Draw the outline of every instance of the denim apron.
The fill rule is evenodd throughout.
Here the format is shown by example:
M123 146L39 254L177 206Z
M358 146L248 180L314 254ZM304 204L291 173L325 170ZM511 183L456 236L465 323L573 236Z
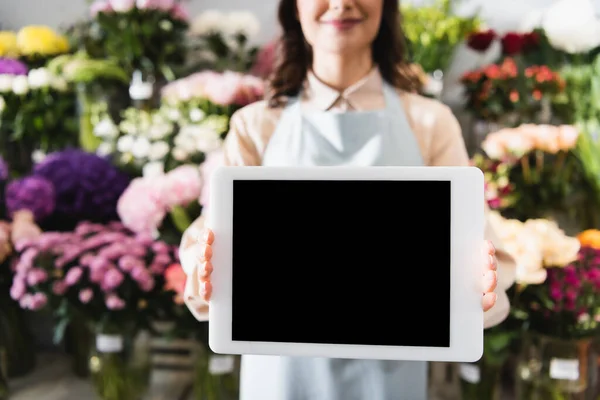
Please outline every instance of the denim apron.
M384 84L385 108L373 111L323 112L302 112L299 98L292 99L283 111L279 122L268 144L263 157L262 165L267 166L420 166L424 164L420 149L409 124L400 98L393 87ZM427 362L372 360L363 360L246 355L242 357L241 391L239 400L427 400Z

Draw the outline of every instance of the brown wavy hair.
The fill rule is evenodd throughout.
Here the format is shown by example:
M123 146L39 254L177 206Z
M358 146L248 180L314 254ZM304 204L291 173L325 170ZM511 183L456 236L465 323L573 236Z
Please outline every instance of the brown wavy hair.
M280 0L278 11L278 17L282 32L279 42L278 55L274 70L269 80L269 87L266 94L266 98L270 107L277 107L285 104L286 98L298 95L303 85L312 62L312 50L304 36L300 22L297 17L296 0ZM421 80L418 74L406 59L407 47L404 34L401 28L402 17L400 11L399 0L383 0L382 20L379 31L372 45L373 61L378 67L383 79L389 84L397 88L408 91L418 91L421 87Z

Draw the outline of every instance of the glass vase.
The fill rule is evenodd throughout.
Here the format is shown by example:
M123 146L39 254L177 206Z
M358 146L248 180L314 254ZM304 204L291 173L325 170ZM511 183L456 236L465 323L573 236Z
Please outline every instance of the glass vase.
M7 371L7 356L6 349L2 343L0 343L0 400L7 400L9 397L9 391ZM0 336L0 340L2 339Z
M209 347L200 342L196 350L194 374L193 391L192 400L239 400L239 385L241 358L239 356L223 355L214 354Z
M21 377L28 374L35 368L36 362L36 358L35 349L33 344L34 340L25 316L25 311L20 308L18 304L9 298L0 300L3 304L0 308L0 340L4 346L6 364L4 370L7 377L12 378Z
M524 338L516 370L516 400L588 400L590 392L594 390L591 383L596 381L598 372L596 364L596 357L592 339L569 340L559 339L542 335L531 334Z
M66 336L66 352L70 355L72 370L75 375L81 378L85 378L89 377L90 372L89 368L90 350L94 343L94 335L92 330L83 317L77 317L72 319L67 329Z
M461 400L500 400L501 396L501 377L502 365L494 365L486 362L483 358L479 361L474 363L466 363L460 364L459 369L461 392Z
M150 345L150 335L144 331L132 333L125 333L118 330L107 330L96 334L95 346L91 349L89 365L92 385L99 399L104 400L142 400L147 393L150 384L151 372Z

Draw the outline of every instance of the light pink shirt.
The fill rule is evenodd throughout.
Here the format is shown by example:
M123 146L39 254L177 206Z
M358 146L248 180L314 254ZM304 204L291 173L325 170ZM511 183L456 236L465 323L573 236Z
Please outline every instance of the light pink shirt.
M421 151L424 163L431 166L466 166L470 164L459 123L449 107L438 101L415 94L397 90L405 108L406 114ZM231 118L230 127L224 146L225 163L229 165L250 166L262 165L262 158L268 142L274 132L283 108L269 108L265 100L248 105L236 112ZM305 111L350 110L365 111L384 108L383 81L378 69L374 70L362 80L340 93L321 82L314 75L309 74L303 91L302 106ZM496 291L498 298L496 306L485 314L485 327L496 325L506 318L509 310L509 301L504 291L514 283L515 262L503 249L499 239L489 224L486 228L486 238L494 243L497 250L499 283Z

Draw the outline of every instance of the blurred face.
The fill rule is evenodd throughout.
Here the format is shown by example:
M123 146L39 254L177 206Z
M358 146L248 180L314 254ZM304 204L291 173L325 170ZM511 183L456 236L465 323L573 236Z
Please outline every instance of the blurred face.
M382 16L383 0L296 0L298 15L306 39L315 51L321 51L333 53L348 53L361 51L370 48L378 33Z

